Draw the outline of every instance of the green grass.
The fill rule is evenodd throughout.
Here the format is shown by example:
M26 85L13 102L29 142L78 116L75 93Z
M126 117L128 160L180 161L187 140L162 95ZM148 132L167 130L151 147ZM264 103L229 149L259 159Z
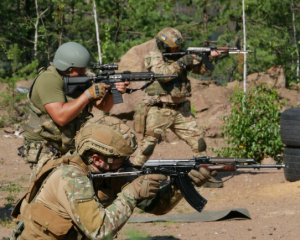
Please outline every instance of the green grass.
M150 235L146 232L144 231L140 231L133 228L131 229L130 229L124 232L123 234L128 236L130 240L140 240L138 239L146 240L150 240L152 239Z
M0 181L0 191L7 191L10 193L4 198L6 199L5 208L10 208L12 205L15 199L16 195L20 192L22 187L21 186L19 183L15 183L11 181L10 182L6 182Z

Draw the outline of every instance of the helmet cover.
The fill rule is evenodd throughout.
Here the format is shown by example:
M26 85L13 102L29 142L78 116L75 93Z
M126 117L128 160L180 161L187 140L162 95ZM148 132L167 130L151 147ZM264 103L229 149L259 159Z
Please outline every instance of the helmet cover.
M183 38L181 34L177 29L173 28L164 28L157 34L156 39L157 44L160 50L163 52L165 51L167 47L172 48L180 47L183 43L184 42Z
M114 117L108 116L89 119L86 123L85 122L77 134L75 138L75 144L76 152L80 155L84 155L85 152L90 150L94 151L100 155L108 157L126 157L131 155L137 148L137 144L136 137L129 126L125 124L119 119Z

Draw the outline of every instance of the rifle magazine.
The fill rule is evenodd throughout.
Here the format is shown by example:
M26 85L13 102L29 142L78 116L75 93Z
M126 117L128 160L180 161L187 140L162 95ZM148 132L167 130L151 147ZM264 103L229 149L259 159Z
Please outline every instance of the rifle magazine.
M205 206L207 202L207 200L200 195L196 190L192 184L188 175L184 174L185 175L180 175L176 177L175 178L176 183L181 192L183 196L190 205L199 212L201 212Z

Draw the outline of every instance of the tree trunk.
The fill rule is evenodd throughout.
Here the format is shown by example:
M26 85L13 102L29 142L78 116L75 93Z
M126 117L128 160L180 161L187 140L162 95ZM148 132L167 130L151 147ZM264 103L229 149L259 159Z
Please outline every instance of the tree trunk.
M293 0L292 1L291 7L292 13L293 26L294 36L294 40L296 49L297 59L296 76L297 82L299 82L299 52L298 47L297 34L295 24L294 6L294 4Z

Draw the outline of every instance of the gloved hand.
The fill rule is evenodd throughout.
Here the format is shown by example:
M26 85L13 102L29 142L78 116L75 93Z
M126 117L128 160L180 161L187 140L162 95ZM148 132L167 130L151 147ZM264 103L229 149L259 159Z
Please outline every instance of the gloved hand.
M106 93L105 87L106 85L102 83L95 83L84 92L90 101L91 99L96 100L100 99L104 97Z
M133 195L135 200L138 201L140 200L154 198L160 187L160 185L159 181L166 181L167 179L168 178L164 175L158 174L152 174L148 175L144 175L139 177L129 184L130 185L123 190L124 191L130 191L131 194L126 194L127 196L129 195Z
M179 59L178 61L182 62L186 67L191 67L193 64L193 56L190 54L188 54L184 56Z
M192 169L188 174L189 177L191 178L192 182L193 183L198 187L202 186L205 183L212 177L218 176L217 175L217 171L214 171L210 172L205 168L200 168L199 171Z

